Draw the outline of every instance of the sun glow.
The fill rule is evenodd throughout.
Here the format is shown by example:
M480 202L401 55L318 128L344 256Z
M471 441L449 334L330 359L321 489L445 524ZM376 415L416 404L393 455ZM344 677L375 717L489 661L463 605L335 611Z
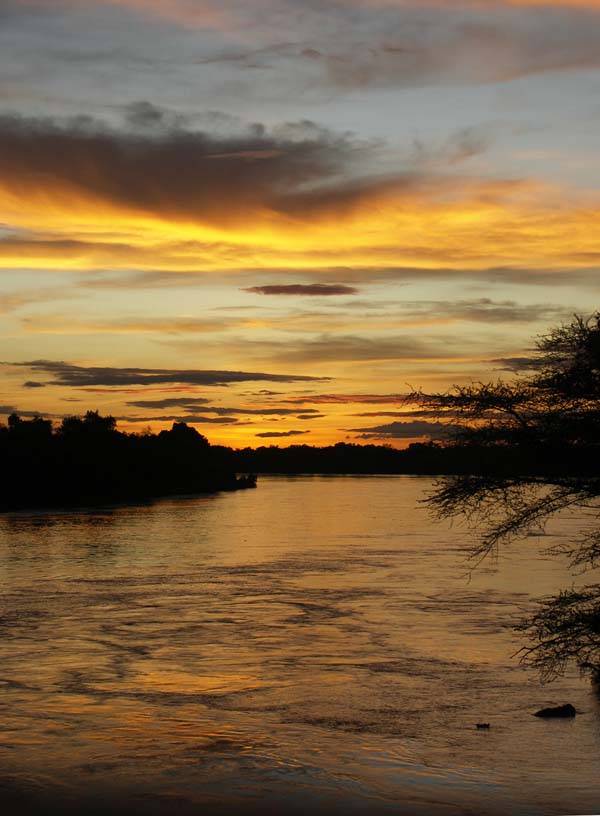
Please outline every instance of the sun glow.
M597 229L600 208L589 203L568 205L569 192L532 185L512 186L493 182L469 185L451 197L428 189L419 193L373 196L348 212L325 211L300 219L272 211L250 212L236 224L210 224L188 218L146 214L80 196L67 196L50 188L19 200L3 188L0 192L0 206L16 233L0 243L0 264L5 268L45 268L83 270L102 267L200 272L235 270L249 266L260 269L304 268L310 271L336 265L437 267L441 262L453 268L475 269L492 264L514 263L551 268L586 265L591 255L600 251Z

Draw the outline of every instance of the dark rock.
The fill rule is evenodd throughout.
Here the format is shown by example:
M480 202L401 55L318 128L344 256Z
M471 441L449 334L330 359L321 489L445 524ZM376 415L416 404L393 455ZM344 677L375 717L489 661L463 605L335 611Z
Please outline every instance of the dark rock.
M490 728L490 724L488 723L477 723L476 726L477 729L488 729Z
M561 706L545 708L540 710L534 714L534 716L544 718L565 718L574 717L576 714L576 709L570 704L566 704Z

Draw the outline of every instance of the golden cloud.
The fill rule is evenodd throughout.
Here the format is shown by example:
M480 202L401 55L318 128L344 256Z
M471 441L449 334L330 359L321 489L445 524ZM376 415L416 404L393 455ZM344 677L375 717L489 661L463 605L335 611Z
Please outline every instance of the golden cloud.
M0 268L103 269L202 272L248 269L320 269L337 266L481 269L491 266L522 266L555 269L589 267L600 258L600 242L597 231L600 197L544 185L531 180L481 180L455 175L399 174L395 176L351 176L369 147L318 129L277 138L263 135L217 141L205 134L175 131L155 137L6 117L0 120L0 210L15 232L0 240ZM248 149L266 151L260 161L247 156Z

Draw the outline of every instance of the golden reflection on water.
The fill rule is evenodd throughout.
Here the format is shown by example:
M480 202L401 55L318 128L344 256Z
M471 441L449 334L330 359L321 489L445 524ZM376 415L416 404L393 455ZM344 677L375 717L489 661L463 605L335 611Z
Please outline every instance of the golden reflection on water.
M274 812L313 810L355 812L556 814L588 810L600 797L597 701L590 687L572 675L547 688L509 658L519 646L511 627L536 597L572 583L563 563L539 551L573 530L573 518L557 523L542 541L529 539L467 576L463 552L470 539L466 529L433 523L419 501L430 481L411 477L334 478L263 478L257 491L94 511L10 515L0 519L0 587L2 591L0 658L0 793L18 810L55 803L58 811L122 808L127 813L191 813L271 807ZM570 701L583 713L570 722L546 723L530 716L541 705ZM489 734L478 732L473 725L481 719L492 724Z

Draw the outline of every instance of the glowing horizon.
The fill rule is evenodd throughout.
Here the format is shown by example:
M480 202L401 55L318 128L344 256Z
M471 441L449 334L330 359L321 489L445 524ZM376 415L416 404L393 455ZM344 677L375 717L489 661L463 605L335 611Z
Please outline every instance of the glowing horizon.
M511 360L531 354L532 338L577 313L590 314L597 306L600 165L595 142L600 45L600 6L590 0L466 0L457 4L438 0L351 0L322 6L278 0L223 5L203 0L165 4L152 0L88 0L84 3L7 0L0 39L4 81L0 88L0 324L3 352L0 422L13 410L55 417L96 409L118 417L121 429L162 428L185 416L213 442L240 446L279 443L379 442L402 446L416 440L403 406L385 400L414 388L445 390L455 383L511 376ZM123 369L199 372L196 383L176 380L118 386ZM77 379L77 370L106 372L94 385ZM228 382L202 381L202 372L225 372ZM380 411L361 412L366 398L381 399ZM297 397L307 411L287 412Z

